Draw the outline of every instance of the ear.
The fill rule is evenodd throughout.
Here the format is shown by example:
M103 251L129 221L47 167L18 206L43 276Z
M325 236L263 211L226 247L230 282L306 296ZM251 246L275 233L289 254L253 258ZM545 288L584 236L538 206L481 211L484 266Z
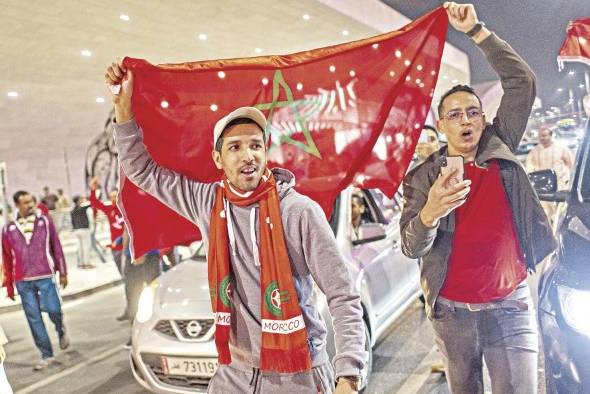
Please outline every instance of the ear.
M436 128L440 134L445 134L445 132L442 120L441 121L440 119L436 121Z
M484 129L485 129L486 121L486 117L484 113L482 111L482 120Z
M223 168L220 152L213 150L212 153L212 158L214 162L217 169L222 170Z

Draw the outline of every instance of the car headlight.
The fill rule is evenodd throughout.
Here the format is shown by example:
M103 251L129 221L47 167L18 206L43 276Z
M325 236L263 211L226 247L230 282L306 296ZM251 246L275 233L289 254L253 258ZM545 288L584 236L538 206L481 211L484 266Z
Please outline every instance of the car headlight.
M560 285L557 288L558 297L562 313L567 324L576 331L586 336L590 337L590 315L588 312L588 306L590 303L590 291L574 289L569 287Z
M152 317L155 294L153 286L147 285L142 291L140 295L138 303L138 307L135 319L140 323L144 323L148 321Z

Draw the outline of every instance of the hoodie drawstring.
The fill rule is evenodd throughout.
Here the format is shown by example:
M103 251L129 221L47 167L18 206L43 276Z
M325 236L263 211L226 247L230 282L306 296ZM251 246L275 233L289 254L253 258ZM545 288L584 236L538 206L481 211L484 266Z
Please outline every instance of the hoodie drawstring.
M256 239L255 224L255 208L252 208L250 212L250 233L252 245L252 251L254 259L254 262L255 266L260 266L260 262L259 253L258 247Z
M228 201L225 199L223 200L224 206L224 211L225 209L228 230L228 234L230 242L230 246L231 250L233 256L236 256L237 253L236 248L236 243L235 236L233 228L233 223L231 217L230 205Z

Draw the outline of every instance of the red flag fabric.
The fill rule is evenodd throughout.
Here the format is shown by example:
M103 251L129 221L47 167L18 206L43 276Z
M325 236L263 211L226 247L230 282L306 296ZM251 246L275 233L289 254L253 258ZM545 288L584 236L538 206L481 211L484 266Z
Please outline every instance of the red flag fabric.
M329 218L337 194L353 182L361 187L379 188L391 196L399 185L411 160L415 146L430 106L439 70L448 24L445 9L438 8L397 31L358 41L287 55L198 62L155 66L142 59L125 58L124 66L134 72L133 110L138 123L142 127L147 150L157 163L203 183L222 179L211 158L213 146L213 126L218 119L240 106L255 106L267 114L270 139L268 152L269 168L277 166L291 170L296 176L296 189L319 203ZM130 229L134 256L139 256L152 249L187 243L200 237L196 227L122 177L120 203Z
M558 58L558 62L575 61L582 62L590 65L590 17L586 18L581 18L570 23L567 28L566 38L559 52Z

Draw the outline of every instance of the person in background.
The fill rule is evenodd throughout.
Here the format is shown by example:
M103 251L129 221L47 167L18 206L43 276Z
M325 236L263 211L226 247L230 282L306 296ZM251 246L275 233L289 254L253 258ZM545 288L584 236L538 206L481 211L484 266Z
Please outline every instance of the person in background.
M359 239L360 234L359 233L360 225L364 222L363 218L366 208L365 202L361 191L352 194L351 199L351 224L352 228L351 239L355 240Z
M529 152L526 159L526 168L527 172L531 172L550 169L554 170L556 174L558 182L558 190L567 190L573 163L573 154L568 148L555 141L553 137L553 132L551 128L547 126L542 126L539 131L538 137L539 143L534 149ZM555 202L541 201L541 205L545 211L551 223L555 222L556 206Z
M50 212L56 209L56 205L58 200L58 196L51 192L48 186L44 186L43 189L43 194L42 194L40 202L44 204Z
M58 209L66 209L70 207L70 203L67 197L64 193L63 189L57 189L57 193L58 199L56 205Z
M18 191L12 196L18 213L16 219L7 222L2 230L3 286L7 288L8 297L14 301L14 285L17 288L28 323L35 343L41 353L41 358L34 366L34 370L38 371L47 368L53 360L54 355L51 343L41 313L42 309L48 313L50 320L54 323L59 339L59 345L62 350L67 348L70 343L63 321L63 314L61 306L61 301L56 284L55 273L59 272L59 284L64 288L68 285L66 263L59 238L53 223L49 217L43 214L36 208L31 194L25 191Z
M128 232L125 228L122 236L116 240L117 243L121 242L123 250L123 258L125 293L127 301L127 311L131 324L133 323L138 307L139 298L144 287L148 285L160 275L160 254L158 250L152 250L144 255L133 260L130 249L130 240ZM131 336L128 341L124 346L127 350L131 348Z
M42 214L46 216L50 216L50 213L48 208L45 204L41 202L37 202L37 198L35 196L31 196L31 198L36 207Z
M439 150L440 146L439 138L438 133L435 128L429 125L424 125L422 130L421 135L415 149L417 164L424 162L432 153Z
M53 220L57 227L58 231L62 231L69 223L69 211L70 203L67 197L64 193L63 189L57 189L57 193L58 199L56 205L56 209L53 213Z
M90 202L91 206L95 212L99 210L105 214L109 223L111 242L111 249L114 261L119 272L123 275L122 262L122 244L114 244L115 240L122 236L124 227L124 219L117 205L118 189L114 187L109 193L109 203L105 203L98 198L99 182L98 177L94 177L90 182Z
M549 126L542 126L539 131L538 139L539 143L535 148L528 153L526 160L526 166L527 172L532 172L541 170L552 169L555 171L558 181L558 188L562 190L566 189L568 184L573 164L573 153L565 146L554 140L553 131Z
M109 227L111 242L110 247L115 265L122 277L124 276L123 259L123 248L122 237L124 229L124 219L117 205L118 189L114 187L109 193L109 203L105 203L98 198L100 187L98 177L93 177L89 183L90 193L90 202L96 217L97 210L105 214L109 223ZM127 303L124 312L116 318L119 321L127 320L130 318Z
M82 196L77 195L73 197L74 207L70 213L73 231L78 241L77 266L82 269L90 269L96 267L90 263L91 237L91 233L94 221L90 209L89 211L90 206Z

